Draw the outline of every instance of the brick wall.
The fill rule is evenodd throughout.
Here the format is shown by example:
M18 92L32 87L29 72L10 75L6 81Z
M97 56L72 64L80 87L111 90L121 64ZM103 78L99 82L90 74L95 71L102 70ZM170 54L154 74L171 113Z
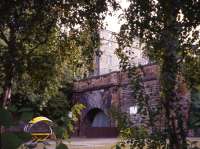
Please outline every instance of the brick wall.
M74 83L74 98L78 101L85 102L88 109L92 107L90 105L91 100L91 96L95 102L96 98L93 94L95 92L100 95L98 100L103 101L106 103L105 100L110 100L111 105L119 106L120 111L129 113L129 107L137 103L133 98L132 94L133 94L130 83L130 79L126 72L113 72L108 74L99 76L92 77L87 79L78 81ZM151 108L156 109L159 104L160 106L160 89L159 78L158 73L159 75L159 69L157 65L147 65L143 67L142 71L140 71L143 77L143 81L145 88L145 93L150 97L148 102ZM190 97L188 92L186 88L183 83L180 83L180 89L178 94L182 97L181 103L182 105L182 111L186 113L185 119L189 118L187 112L189 105L189 101ZM130 116L131 119L135 119L139 122L145 123L148 118L138 114ZM161 112L160 115L156 118L158 122L156 126L162 127L164 124L164 117ZM95 105L100 108L104 111L107 111L110 107L103 105Z

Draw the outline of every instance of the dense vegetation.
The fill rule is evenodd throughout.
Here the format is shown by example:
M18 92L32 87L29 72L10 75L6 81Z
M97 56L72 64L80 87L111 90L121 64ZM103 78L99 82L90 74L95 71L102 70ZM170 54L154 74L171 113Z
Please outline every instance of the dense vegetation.
M117 8L117 3L112 0L99 1L101 0L87 1L83 0L77 1L71 0L67 1L59 0L30 0L26 1L14 0L2 0L0 6L0 12L1 16L0 21L0 90L1 98L0 102L1 108L0 112L1 130L15 124L17 120L24 121L30 120L31 116L44 115L52 119L59 125L64 127L64 130L71 131L73 122L67 117L69 110L75 114L71 117L75 121L83 106L79 105L72 106L70 91L70 87L74 77L79 77L87 76L88 72L93 70L91 65L94 54L98 53L97 47L99 46L99 37L97 32L101 25L104 18L108 11L108 5L115 9ZM17 135L12 133L1 133L1 148L6 149L16 149L23 139ZM61 139L64 135L59 135ZM57 112L52 113L53 109Z
M121 27L121 31L119 37L119 43L121 47L117 50L122 59L122 64L123 68L132 67L129 61L131 59L126 56L125 52L130 53L129 51L124 50L124 47L131 46L132 42L136 37L140 38L141 43L143 43L144 52L149 59L159 65L160 69L161 97L161 105L164 110L164 114L166 119L166 129L167 134L166 138L169 139L169 149L187 149L186 136L188 128L183 126L187 126L187 121L183 121L183 115L180 110L180 105L178 104L181 99L178 97L177 92L178 80L181 75L186 83L187 81L188 89L196 88L197 90L199 83L199 61L200 57L199 52L199 40L200 10L199 12L200 2L196 0L183 1L173 0L163 0L151 1L147 0L143 1L137 0L129 0L130 4L128 8L124 12L125 23Z
M70 110L77 114L81 111L81 106L72 106L70 91L70 84L75 77L85 77L93 68L92 62L94 54L99 54L98 48L99 44L99 39L98 30L102 25L102 21L110 10L110 6L114 9L118 9L118 3L114 0L93 0L89 1L85 0L29 0L23 1L17 0L2 0L0 6L0 90L1 98L0 120L1 130L6 127L10 127L18 119L27 121L34 115L45 115L54 120L57 124L65 127L69 124L69 130L71 130L72 122L68 119L67 114ZM183 121L182 115L176 103L181 100L177 95L177 82L180 77L186 83L188 88L193 94L191 107L194 111L191 116L195 122L191 121L190 127L196 127L199 121L198 117L199 105L198 107L200 75L199 69L200 63L199 47L200 3L198 0L151 0L129 0L130 4L122 16L126 21L121 27L118 40L119 44L118 54L121 59L121 66L126 70L130 70L130 77L132 77L133 90L135 93L135 97L142 105L141 111L146 111L152 119L155 113L149 109L147 103L148 97L144 93L141 77L137 72L126 53L131 53L135 51L126 51L125 47L130 46L135 38L139 37L144 48L144 52L150 60L157 63L160 67L161 101L160 108L164 109L164 113L166 120L166 129L165 134L161 134L157 130L155 134L148 135L143 128L139 128L133 129L138 133L133 133L131 125L123 126L125 140L131 137L130 142L142 148L143 142L135 143L131 142L135 139L139 141L148 139L150 143L152 139L156 142L169 140L169 145L170 149L187 149L186 136L188 129L183 127L187 122ZM14 134L1 133L0 140L10 140L3 145L12 145L8 147L3 146L3 148L15 149L25 137ZM151 127L154 127L154 123L150 123ZM57 113L51 113L54 109ZM62 111L66 108L66 113Z

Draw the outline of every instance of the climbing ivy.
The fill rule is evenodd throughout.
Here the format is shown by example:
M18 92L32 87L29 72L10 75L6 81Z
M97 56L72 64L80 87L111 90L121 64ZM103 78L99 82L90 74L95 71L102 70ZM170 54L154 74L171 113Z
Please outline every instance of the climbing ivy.
M112 117L118 122L118 129L119 127L121 141L118 145L122 147L124 147L128 145L132 149L142 149L146 148L149 149L156 148L165 149L167 146L167 135L165 131L166 130L163 130L162 126L156 126L156 123L163 123L161 119L159 121L158 117L160 117L162 112L161 103L157 103L157 105L153 107L150 103L151 98L150 97L146 92L144 84L143 77L142 79L144 73L143 66L141 66L137 67L132 64L131 68L128 66L126 70L127 73L129 78L132 91L132 100L133 104L136 104L139 109L137 114L145 118L141 124L137 125L132 121L131 122L130 118L127 113L124 113L115 108L112 109L111 112Z

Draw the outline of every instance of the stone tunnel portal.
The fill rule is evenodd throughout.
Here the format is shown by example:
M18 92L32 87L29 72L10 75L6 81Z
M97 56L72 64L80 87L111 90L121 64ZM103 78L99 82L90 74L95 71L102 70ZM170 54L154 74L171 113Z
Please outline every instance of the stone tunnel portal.
M86 114L82 122L82 127L81 125L82 130L81 131L85 137L89 138L93 138L110 137L116 137L118 135L118 131L117 131L116 127L112 127L111 124L111 120L109 116L105 114L105 113L102 109L98 108L94 108L90 110L86 113Z
M89 127L110 127L110 118L103 112L104 111L98 108L94 108L92 109L87 113L85 118L85 122L88 123Z
M118 134L116 132L117 122L110 117L107 113L112 106L116 107L122 112L129 114L131 106L138 102L133 97L133 92L130 78L127 72L111 72L111 73L99 76L96 76L74 82L74 89L73 98L75 102L83 103L87 108L82 112L78 128L79 132L77 136L92 137L113 137ZM149 96L150 101L149 99L148 103L152 108L156 109L160 107L160 92L159 71L159 67L154 64L150 64L144 66L138 70L141 74L145 90L145 94ZM187 122L188 114L188 103L190 103L190 94L187 90L183 83L180 82L180 84L183 88L177 94L181 97L180 103L182 112L185 113L185 122ZM155 118L155 124L159 129L163 129L165 126L165 118L162 112ZM136 124L143 125L148 128L148 122L147 124L148 117L144 115L136 114L140 121ZM131 115L129 120L135 121L135 115Z

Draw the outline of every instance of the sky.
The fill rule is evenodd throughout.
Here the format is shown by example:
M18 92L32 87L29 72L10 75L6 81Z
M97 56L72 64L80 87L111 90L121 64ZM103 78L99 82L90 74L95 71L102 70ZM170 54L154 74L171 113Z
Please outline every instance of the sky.
M120 10L115 12L113 12L115 13L111 16L108 15L105 19L105 24L107 24L106 29L114 32L119 32L121 24L123 23L119 21L118 16L124 11ZM122 9L124 9L128 7L129 6L129 2L128 4L127 0L118 0L120 5L121 5Z

